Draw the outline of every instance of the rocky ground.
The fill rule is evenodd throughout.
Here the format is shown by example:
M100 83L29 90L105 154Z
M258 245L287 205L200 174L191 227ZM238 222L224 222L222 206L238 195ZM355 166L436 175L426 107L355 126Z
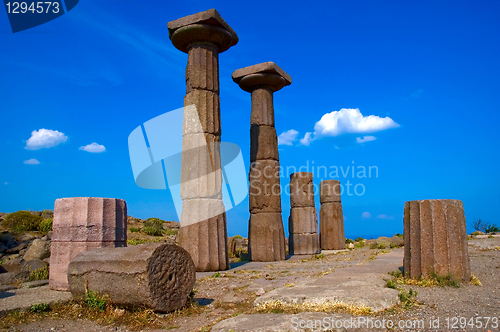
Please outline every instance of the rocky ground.
M396 237L365 241L362 247L359 241L352 244L353 249L341 251L324 251L321 255L307 256L294 256L282 262L265 263L238 261L245 258L247 239L233 238L228 242L232 255L232 270L215 273L198 273L193 302L189 307L171 314L157 314L143 310L136 313L109 307L105 313L89 310L84 303L72 300L70 293L50 291L43 281L36 281L30 285L25 282L17 281L0 291L0 312L24 300L31 304L50 302L52 295L64 304L53 304L37 313L29 312L13 312L0 314L0 328L10 331L110 331L170 329L176 331L293 331L294 326L317 323L365 319L374 322L391 320L396 326L391 329L361 326L336 329L324 324L301 331L437 331L459 330L464 331L497 331L493 317L500 321L500 236L492 237L477 235L468 240L472 272L483 285L462 284L457 288L450 286L423 287L418 285L396 284L396 289L387 287L387 281L396 279L389 272L397 271L402 266L403 252L401 238ZM23 268L26 263L23 259L37 240L46 241L44 249L50 245L50 234L31 234L29 239L3 232L2 242L5 248L3 255ZM161 236L149 236L140 231L130 232L131 228L138 229L144 227L144 221L133 219L129 221L129 239L138 243L145 241L162 241L175 242L175 224L164 225L170 230ZM484 329L485 317L491 317L488 328ZM417 292L416 297L409 295L410 289ZM400 294L406 295L401 303ZM8 272L0 273L0 279ZM400 321L404 327L397 326Z

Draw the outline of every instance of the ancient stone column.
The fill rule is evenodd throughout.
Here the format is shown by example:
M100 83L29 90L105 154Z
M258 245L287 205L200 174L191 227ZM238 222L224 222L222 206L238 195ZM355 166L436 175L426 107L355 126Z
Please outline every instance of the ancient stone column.
M79 254L87 250L106 247L125 247L127 239L127 209L126 202L120 199L87 197L60 198L55 201L53 223L53 232L51 244L49 283L50 288L57 290L68 290L67 272L70 261Z
M277 137L274 122L273 93L290 84L292 78L273 62L266 62L236 70L232 75L233 80L245 91L250 92L252 104L251 109L250 147L249 200L250 219L249 224L249 253L252 261L274 261L286 259L284 230L281 212L281 194L279 168L279 156L277 144Z
M404 247L405 251L404 262L404 274L410 278L427 277L434 273L440 276L451 275L454 279L469 281L471 275L469 258L465 217L462 201L458 200L442 199L444 200L431 200L409 201L405 203L404 212Z
M227 229L225 209L222 200L222 179L220 150L219 146L221 133L219 91L219 75L218 54L225 51L239 42L236 34L214 9L205 11L168 22L169 37L176 48L188 54L188 63L186 69L186 94L184 101L183 142L181 180L181 197L184 201L180 221L179 242L190 254L198 271L212 271L225 270L229 268L227 245Z
M313 174L306 172L297 172L290 175L290 201L291 207L289 221L289 250L291 255L316 254L320 252L316 209L315 206L314 195Z
M320 245L322 250L338 250L345 249L345 239L343 214L341 200L341 194L340 181L334 180L325 180L320 182Z
M151 243L123 248L104 248L83 252L70 261L68 272L69 287L73 296L84 296L88 290L109 296L109 302L114 304L140 307L145 306L159 312L169 312L184 307L196 281L195 267L188 252L180 246L156 243Z

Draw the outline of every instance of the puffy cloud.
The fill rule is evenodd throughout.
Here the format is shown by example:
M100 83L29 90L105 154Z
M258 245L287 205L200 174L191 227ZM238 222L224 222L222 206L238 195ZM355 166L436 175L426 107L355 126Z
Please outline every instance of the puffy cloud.
M310 144L314 139L311 135L313 134L311 132L307 132L304 137L305 138L300 139L300 143L305 146L309 146Z
M387 214L381 214L377 216L376 219L392 220L394 219L394 217L386 215Z
M278 136L278 145L287 145L292 146L294 141L297 139L297 136L299 132L293 129L291 129L282 133Z
M44 148L49 148L54 147L58 145L67 141L68 137L63 133L56 130L51 130L42 128L42 129L32 131L31 136L27 141L25 149L32 150L38 150Z
M78 149L81 150L86 151L92 153L101 153L106 151L106 150L105 146L98 144L95 142L85 146L82 146Z
M357 143L363 143L376 140L376 137L374 136L363 136L365 137L360 138L362 137L357 137L356 140Z
M370 133L382 131L388 129L401 126L389 117L381 117L373 115L364 116L359 109L349 109L343 108L343 109L324 114L318 122L316 122L313 133L306 133L302 140L309 145L311 141L315 140L321 137L332 136L338 136L344 134L357 134Z
M362 219L369 219L371 218L371 214L368 212L363 212L361 216Z
M24 164L31 165L37 165L41 163L36 159L28 159L30 160L26 160L25 159Z

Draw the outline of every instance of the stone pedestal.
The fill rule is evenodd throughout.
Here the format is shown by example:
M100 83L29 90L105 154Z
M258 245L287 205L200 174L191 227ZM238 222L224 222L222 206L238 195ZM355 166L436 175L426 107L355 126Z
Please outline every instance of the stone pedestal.
M341 200L341 194L340 181L334 180L325 180L320 182L320 245L322 250L338 250L345 249L345 243L344 224Z
M320 251L316 209L314 199L314 195L313 174L306 172L297 172L290 175L290 201L291 207L289 221L289 249L291 255L312 254L316 254Z
M422 200L418 201L409 201L405 203L404 212L404 247L405 251L404 262L404 274L410 278L425 277L435 273L439 276L451 275L454 279L469 281L471 275L468 248L466 226L463 204L460 200Z
M49 283L51 289L60 290L69 290L67 277L68 265L73 258L82 252L92 249L108 247L125 247L127 239L127 211L126 202L121 199L84 197L58 199L55 201L51 247Z
M279 170L279 157L276 132L274 124L273 93L290 84L292 78L273 62L267 62L236 70L232 75L233 81L238 84L243 90L251 93L251 124L250 135L251 145L250 149L249 200L250 219L249 224L249 253L251 261L274 261L286 259L284 229L281 214L281 192Z
M225 211L222 201L222 177L219 145L221 132L219 89L219 74L218 55L237 43L239 38L214 8L206 11L184 17L168 23L169 37L176 48L188 54L188 63L186 69L186 95L184 100L183 142L181 180L181 197L183 201L183 210L180 221L179 244L189 252L198 271L212 271L225 270L229 268L227 245L227 231Z

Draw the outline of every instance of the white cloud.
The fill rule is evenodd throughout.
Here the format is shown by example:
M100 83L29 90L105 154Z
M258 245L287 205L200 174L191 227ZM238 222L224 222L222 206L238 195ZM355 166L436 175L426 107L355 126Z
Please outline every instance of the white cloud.
M292 146L294 141L297 139L297 136L299 132L293 129L291 129L289 130L284 132L278 136L278 145L287 145Z
M312 133L311 132L307 132L304 137L305 138L300 139L300 143L305 146L309 146L310 144L314 139L315 138L311 137Z
M365 137L360 138L362 137L357 137L356 140L357 143L363 143L376 140L376 137L374 136L363 136Z
M44 148L49 148L54 147L58 145L67 141L68 137L63 133L56 130L51 130L42 128L42 129L32 131L31 136L27 141L25 149L32 150L38 150Z
M86 151L92 153L101 153L106 151L106 150L105 146L98 144L95 142L85 146L82 146L78 149L81 150Z
M381 214L377 216L376 219L392 220L394 219L394 217L386 215L387 214Z
M361 216L362 219L369 219L371 218L371 214L368 212L363 212Z
M31 165L37 165L41 163L36 159L28 159L30 160L26 160L25 159L24 164Z
M8 185L8 182L4 182L4 185Z
M398 124L389 117L382 118L378 116L372 115L364 116L359 109L349 109L343 108L343 109L324 114L318 122L316 122L314 129L314 133L306 133L303 139L304 143L307 143L302 145L309 145L311 141L315 140L321 137L332 136L332 137L344 134L357 134L370 133L382 131L387 129L399 127L400 125Z

